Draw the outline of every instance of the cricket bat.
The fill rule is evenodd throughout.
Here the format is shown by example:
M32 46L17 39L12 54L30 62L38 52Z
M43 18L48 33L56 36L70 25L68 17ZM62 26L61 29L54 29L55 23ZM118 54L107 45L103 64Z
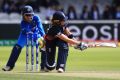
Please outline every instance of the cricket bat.
M89 48L90 47L109 47L116 48L117 47L117 43L113 42L87 42Z

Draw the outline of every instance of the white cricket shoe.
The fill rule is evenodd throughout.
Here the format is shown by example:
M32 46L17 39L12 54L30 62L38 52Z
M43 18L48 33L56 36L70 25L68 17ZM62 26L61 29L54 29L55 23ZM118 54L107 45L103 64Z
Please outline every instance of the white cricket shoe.
M5 66L5 67L1 69L4 71L12 71L10 70L14 69L9 66Z
M60 68L56 71L59 73L63 73L65 71L61 68Z

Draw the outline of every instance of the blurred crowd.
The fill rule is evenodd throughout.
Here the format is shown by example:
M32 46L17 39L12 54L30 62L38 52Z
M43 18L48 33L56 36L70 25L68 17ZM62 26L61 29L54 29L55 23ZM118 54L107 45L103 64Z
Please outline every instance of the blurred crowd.
M39 10L40 7L45 7L46 8L50 7L54 5L59 5L59 2L56 0L3 0L1 5L3 5L1 7L2 11L8 13L15 12L20 13L21 8L25 5L31 5L35 11L36 12L40 12L40 8Z
M45 12L43 13L45 16L44 15L45 19L49 20L50 19L52 14L56 11L60 11L59 10L64 12L66 15L67 17L68 15L68 19L73 20L95 20L106 19L104 20L109 19L120 19L120 0L112 0L112 4L107 3L104 5L100 5L103 6L104 6L102 13L100 13L100 9L98 5L99 4L98 0L93 0L92 5L90 7L86 4L85 4L81 7L82 9L81 8L81 13L78 14L77 11L78 11L75 6L76 5L71 4L73 5L70 4L65 12L64 7L59 1L61 0L3 0L1 4L1 8L0 11L3 12L7 13L9 14L14 12L15 13L19 13L20 15L21 8L25 5L31 5L36 13L40 13ZM43 10L44 7L44 12Z

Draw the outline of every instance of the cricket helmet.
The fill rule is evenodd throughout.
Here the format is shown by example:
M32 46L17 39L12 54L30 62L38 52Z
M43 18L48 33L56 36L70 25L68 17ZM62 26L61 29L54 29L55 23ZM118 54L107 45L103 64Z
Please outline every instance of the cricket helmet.
M31 6L27 5L23 7L21 13L23 14L21 15L28 14L34 14L33 8Z
M53 15L52 20L58 20L62 21L63 20L67 20L67 18L64 13L60 11L56 11Z

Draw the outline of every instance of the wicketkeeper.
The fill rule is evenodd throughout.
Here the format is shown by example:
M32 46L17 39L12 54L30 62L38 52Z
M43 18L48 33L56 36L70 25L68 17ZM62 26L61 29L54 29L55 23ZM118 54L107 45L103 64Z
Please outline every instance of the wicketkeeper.
M82 43L78 41L73 39L74 36L70 32L67 26L66 22L67 18L63 12L58 11L54 13L51 21L51 26L46 34L45 38L46 44L47 61L46 66L47 70L46 68L47 71L52 70L53 70L55 67L57 71L61 73L65 71L65 67L67 59L69 49L68 48L68 43L77 45L77 49L78 48L81 50L83 50L87 48L87 45ZM58 54L57 63L55 63L56 47L58 47Z
M24 6L21 12L22 16L21 27L21 31L17 42L14 46L11 52L11 54L7 63L5 67L3 68L2 69L2 70L7 71L11 71L15 66L15 64L20 54L22 49L26 44L26 36L28 32L32 31L33 33L34 40L35 42L37 38L39 41L40 39L39 44L42 48L43 44L42 42L41 44L41 40L42 38L45 34L42 24L39 17L35 15L32 7L28 5L26 6ZM44 68L45 62L46 62L44 58L44 53L46 52L42 51L42 57L41 55L42 59L41 57L42 61L41 64L41 68Z

